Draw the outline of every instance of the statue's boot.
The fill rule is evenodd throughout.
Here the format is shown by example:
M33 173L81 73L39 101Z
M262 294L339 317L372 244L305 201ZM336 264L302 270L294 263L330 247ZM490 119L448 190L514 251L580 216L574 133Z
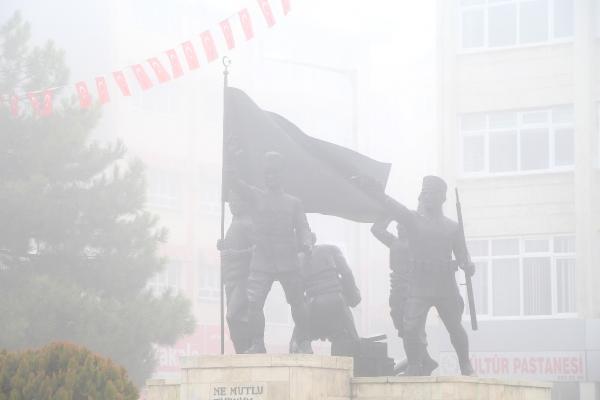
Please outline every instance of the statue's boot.
M423 366L419 364L408 364L406 369L403 375L406 376L423 376Z
M266 348L264 342L261 340L254 340L252 344L244 353L247 354L262 354L266 353Z
M422 366L422 371L423 375L430 376L433 371L438 368L439 365L437 361L436 361L430 356L428 352L425 352L425 353Z
M474 369L471 363L468 359L464 361L459 361L460 368L462 376L477 376Z
M307 340L304 340L300 341L294 341L293 346L291 346L290 353L297 354L314 354L311 344L311 342Z
M395 364L394 369L394 374L396 375L400 375L405 373L408 366L408 360L406 359L404 359L399 362Z

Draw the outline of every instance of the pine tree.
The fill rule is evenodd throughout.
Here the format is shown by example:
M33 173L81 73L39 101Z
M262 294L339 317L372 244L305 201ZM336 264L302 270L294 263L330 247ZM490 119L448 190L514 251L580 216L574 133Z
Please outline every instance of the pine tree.
M0 107L0 328L0 348L15 349L40 346L56 340L64 340L80 344L123 365L138 385L148 377L155 365L153 344L170 345L182 334L191 332L194 324L187 301L168 292L158 297L146 290L147 281L164 267L164 260L157 256L157 248L165 239L165 230L158 228L157 217L144 210L146 184L141 161L125 159L126 152L122 143L99 143L92 140L93 129L101 116L98 108L80 110L75 99L63 97L61 106L56 103L51 117L39 117L21 106L21 115L17 118L11 116L7 107ZM30 27L16 13L0 30L0 93L26 93L31 90L64 85L69 77L63 53L51 41L40 47L30 45Z

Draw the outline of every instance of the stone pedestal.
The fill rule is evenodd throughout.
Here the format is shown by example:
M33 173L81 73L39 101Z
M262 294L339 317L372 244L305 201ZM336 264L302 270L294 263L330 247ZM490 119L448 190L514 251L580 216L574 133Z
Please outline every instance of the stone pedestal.
M179 382L174 382L168 381L161 379L151 379L146 381L146 393L145 400L180 400L179 394L180 388Z
M180 392L180 400L302 400L307 399L350 400L352 371L353 367L352 358L308 355L233 355L229 356L204 356L183 358Z
M547 383L523 381L513 381L487 378L465 377L379 377L377 378L353 378L352 383L353 400L492 400L551 400L551 384Z
M229 355L186 357L181 359L182 369L179 383L151 380L147 382L147 400L551 400L551 384L538 382L502 380L498 379L467 377L398 377L352 378L353 363L351 358L310 355Z

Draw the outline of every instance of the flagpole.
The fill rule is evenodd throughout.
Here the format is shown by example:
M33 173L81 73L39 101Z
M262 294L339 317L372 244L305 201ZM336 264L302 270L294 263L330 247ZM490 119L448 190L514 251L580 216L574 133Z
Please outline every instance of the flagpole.
M226 90L228 86L228 69L231 63L231 60L225 56L222 61L224 67L223 74L224 83L223 98L223 135L222 150L221 193L221 204L220 231L221 241L223 241L225 236L225 155L225 140L227 119L226 116ZM223 262L221 257L220 268L220 349L221 355L224 355L225 349L225 302L224 285Z

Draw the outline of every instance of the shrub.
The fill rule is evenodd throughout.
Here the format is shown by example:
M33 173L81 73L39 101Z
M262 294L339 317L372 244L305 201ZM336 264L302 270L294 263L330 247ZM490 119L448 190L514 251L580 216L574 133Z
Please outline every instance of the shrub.
M124 368L117 365L110 360L99 356L82 347L65 343L54 343L38 350L30 350L19 352L0 351L0 400L138 400L138 394L137 389L129 379Z

